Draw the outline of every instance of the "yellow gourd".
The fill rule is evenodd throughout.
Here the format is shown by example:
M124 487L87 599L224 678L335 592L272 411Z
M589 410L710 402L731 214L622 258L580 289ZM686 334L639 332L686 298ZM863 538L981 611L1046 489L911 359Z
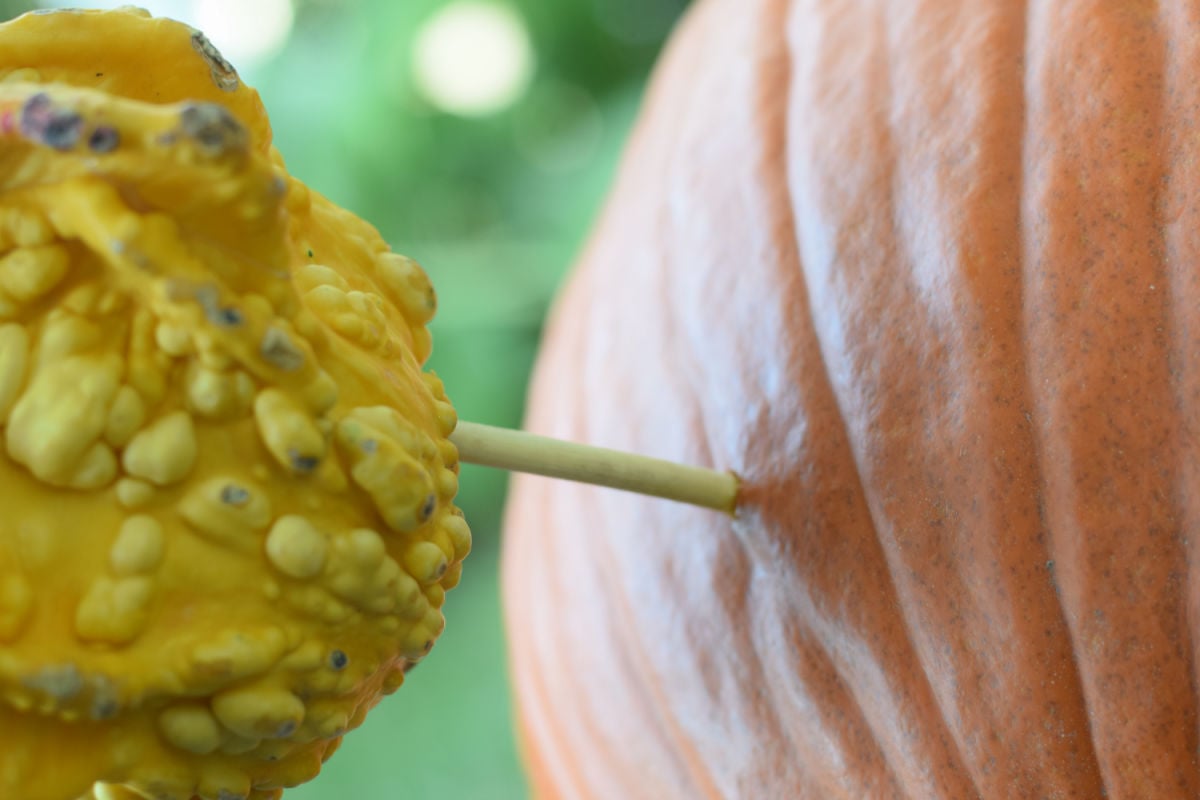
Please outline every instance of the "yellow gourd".
M458 457L448 438L457 420L438 379L423 370L436 298L424 272L410 259L391 253L374 228L311 192L284 171L259 100L201 35L177 23L123 10L34 13L0 26L0 797L33 800L96 798L269 798L315 775L346 732L426 654L444 625L440 609L470 547L470 531L455 506Z

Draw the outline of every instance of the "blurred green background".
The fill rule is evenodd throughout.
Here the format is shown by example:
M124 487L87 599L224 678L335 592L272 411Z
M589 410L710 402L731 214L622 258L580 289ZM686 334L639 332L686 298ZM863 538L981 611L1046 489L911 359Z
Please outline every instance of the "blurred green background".
M500 3L451 0L165 0L136 3L159 15L177 18L203 29L263 97L290 170L308 184L376 225L394 248L423 262L441 299L430 366L442 376L462 418L506 426L519 426L527 381L547 304L578 249L609 183L655 56L688 0L509 0ZM506 484L505 474L468 466L463 469L459 502L472 526L475 544L462 583L446 600L447 630L425 663L353 733L316 781L287 793L288 799L521 798L526 792L513 739L498 586L499 525ZM45 6L117 7L122 2L0 2L0 19Z

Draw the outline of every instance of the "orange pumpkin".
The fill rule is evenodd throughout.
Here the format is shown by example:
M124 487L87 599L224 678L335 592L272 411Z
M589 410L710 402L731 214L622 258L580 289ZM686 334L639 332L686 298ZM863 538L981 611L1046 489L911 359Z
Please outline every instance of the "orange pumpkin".
M538 794L573 798L1192 797L1199 795L1196 628L1200 621L1200 363L1200 7L1183 2L865 0L707 0L691 11L661 64L610 204L550 323L532 390L528 427L537 432L737 471L745 486L737 519L652 499L524 477L516 481L507 527L505 594L521 737Z

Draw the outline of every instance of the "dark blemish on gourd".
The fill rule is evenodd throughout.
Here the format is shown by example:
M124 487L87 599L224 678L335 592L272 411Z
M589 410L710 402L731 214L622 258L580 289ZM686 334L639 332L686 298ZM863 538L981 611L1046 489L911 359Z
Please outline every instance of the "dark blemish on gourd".
M70 150L78 143L83 127L83 118L79 114L69 110L55 107L51 98L46 93L37 93L28 99L22 107L19 127L23 136L32 141L43 144L60 151Z
M307 257L310 258L310 259L314 257L314 253L313 250L309 249L308 251L307 249Z
M330 653L329 660L330 667L336 671L341 671L348 665L349 659L345 652L339 649L335 649Z
M237 90L240 85L240 80L235 69L201 31L193 31L191 38L191 43L193 47L203 58L209 67L212 80L219 90L230 92Z
M303 474L307 474L313 472L319 464L319 459L314 456L301 454L295 450L288 450L288 456L289 462L295 471Z
M223 327L230 327L242 325L244 319L242 312L234 306L222 306L219 291L216 286L206 285L192 288L181 283L174 283L167 288L175 299L181 299L190 296L201 306L207 319L213 324Z
M245 319L242 314L237 308L231 307L223 307L215 310L208 314L208 318L215 324L225 327L232 327L241 325Z
M427 520L432 515L436 507L436 497L434 494L430 494L427 498L421 510L421 520Z
M360 444L361 450L368 455L373 454L378 451L378 444L376 440L372 439L364 439Z
M101 721L112 719L116 715L119 710L119 704L115 699L108 697L98 698L93 699L91 711L91 719Z
M191 103L184 107L180 114L180 129L183 134L198 144L202 152L213 157L220 156L230 151L244 151L248 146L248 135L241 123L224 107L215 103Z
M289 372L297 371L303 367L305 362L304 356L294 345L286 333L279 329L274 327L266 329L260 347L260 353L266 361L282 371Z
M115 690L110 680L102 675L93 675L87 681L92 691L90 714L92 719L100 721L110 719L116 716L120 708L118 699L115 695Z
M97 126L88 138L88 148L93 152L99 154L104 154L114 151L119 146L120 140L119 132L114 128L110 126Z
M249 501L249 492L245 489L234 484L229 484L222 488L220 498L223 503L236 506L242 506Z

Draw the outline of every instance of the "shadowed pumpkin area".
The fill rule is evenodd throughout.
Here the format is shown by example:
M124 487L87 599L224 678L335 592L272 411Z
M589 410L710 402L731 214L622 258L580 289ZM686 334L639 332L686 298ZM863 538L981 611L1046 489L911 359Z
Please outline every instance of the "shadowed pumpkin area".
M527 424L533 432L738 472L745 484L737 518L604 490L518 477L507 518L504 593L521 740L538 797L1193 798L1199 791L1195 646L1200 404L1200 172L1199 10L1184 3L707 0L692 9L661 63L605 214L553 312L533 382Z

